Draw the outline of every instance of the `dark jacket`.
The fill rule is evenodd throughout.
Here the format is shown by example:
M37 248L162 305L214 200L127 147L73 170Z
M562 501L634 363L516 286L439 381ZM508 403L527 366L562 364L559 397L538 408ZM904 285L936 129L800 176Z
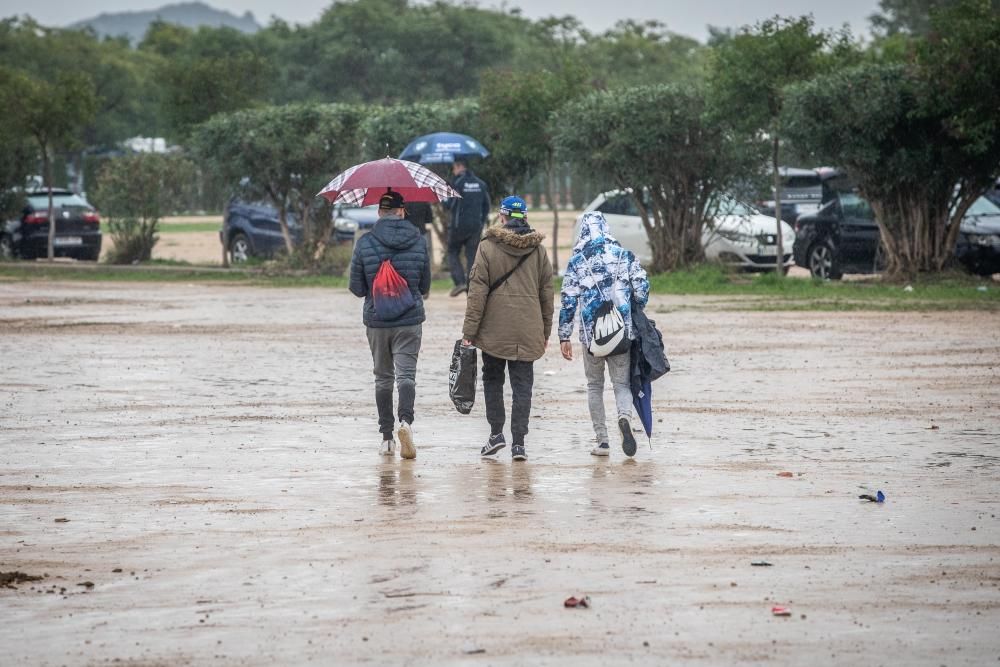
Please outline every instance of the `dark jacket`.
M546 342L550 336L553 322L553 277L552 266L542 242L545 236L524 225L491 226L479 246L469 279L466 314L463 326L463 337L473 341L478 348L495 357L518 361L535 361L543 356ZM523 256L529 256L516 271L490 295L489 287L514 267Z
M665 353L665 347L661 335L654 322L647 317L643 308L633 302L632 316L635 338L632 342L630 364L631 368L630 381L633 396L637 395L645 383L654 381L670 371L670 365Z
M423 323L425 315L422 295L428 294L431 284L431 269L425 240L414 225L404 219L393 217L384 217L377 222L371 231L360 238L355 247L351 263L349 290L357 296L364 298L363 319L365 325L374 328L385 328L409 326ZM384 259L390 259L395 270L406 280L415 300L414 306L401 317L388 322L381 321L375 312L371 295L371 288L378 271Z
M449 200L449 206L452 216L451 225L449 231L450 241L457 242L481 235L483 227L488 219L490 210L490 200L487 185L470 170L466 169L453 183L453 187L462 197Z
M406 213L406 219L416 226L422 234L426 233L433 222L433 211L430 203L424 202L408 202L404 205Z

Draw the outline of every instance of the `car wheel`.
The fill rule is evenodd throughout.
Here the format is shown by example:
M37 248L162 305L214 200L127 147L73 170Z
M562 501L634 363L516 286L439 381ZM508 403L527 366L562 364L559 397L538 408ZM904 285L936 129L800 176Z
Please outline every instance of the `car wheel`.
M12 241L8 236L5 235L0 238L0 261L13 261L16 257Z
M243 263L249 260L252 255L248 238L245 234L237 233L232 238L229 245L230 259L231 263Z
M808 264L810 272L813 278L824 280L838 280L842 277L842 273L836 260L835 252L830 243L825 241L817 243L811 247L808 256Z

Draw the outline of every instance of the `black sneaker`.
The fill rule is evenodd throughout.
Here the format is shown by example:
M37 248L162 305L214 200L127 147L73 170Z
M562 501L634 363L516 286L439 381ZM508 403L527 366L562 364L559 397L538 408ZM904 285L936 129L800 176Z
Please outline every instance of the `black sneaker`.
M512 460L517 461L523 461L528 459L526 454L524 445L518 444L513 444L511 450Z
M481 448L481 456L490 456L495 454L506 446L506 445L503 433L489 436L488 442Z
M624 417L619 419L619 426L622 436L622 448L626 456L632 457L636 454L637 448L637 444L631 429L631 427L628 419Z
M468 291L468 287L464 283L456 286L450 291L449 295L452 297L456 297L463 293Z

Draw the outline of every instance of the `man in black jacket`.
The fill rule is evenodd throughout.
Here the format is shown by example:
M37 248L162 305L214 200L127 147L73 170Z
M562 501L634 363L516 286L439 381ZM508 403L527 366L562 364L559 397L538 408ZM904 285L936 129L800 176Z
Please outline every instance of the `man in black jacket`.
M431 282L431 268L425 241L415 226L406 220L402 195L388 191L379 202L379 220L370 232L359 239L354 250L350 271L350 292L364 299L363 318L374 363L376 403L382 440L380 453L387 456L395 455L393 400L393 387L395 383L399 393L398 412L400 424L397 434L400 441L402 458L413 459L416 455L413 434L416 365L421 344L422 324L425 319L423 297L429 293ZM382 319L375 307L373 296L376 275L387 259L390 267L404 279L412 297L413 305L391 320Z
M448 255L454 287L449 294L454 297L468 290L466 275L471 270L482 233L490 211L490 199L486 184L469 169L464 159L458 157L453 164L453 173L456 177L453 187L462 197L454 198L448 203L453 217L449 228ZM463 270L461 259L463 249L466 259L466 265Z

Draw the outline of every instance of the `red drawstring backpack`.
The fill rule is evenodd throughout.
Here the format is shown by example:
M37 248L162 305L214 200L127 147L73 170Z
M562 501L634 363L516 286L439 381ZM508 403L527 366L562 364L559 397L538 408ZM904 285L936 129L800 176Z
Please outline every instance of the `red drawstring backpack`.
M396 270L389 259L384 259L381 264L376 274L372 289L372 296L374 309L379 319L386 322L396 320L402 316L414 306L416 302L407 282Z

